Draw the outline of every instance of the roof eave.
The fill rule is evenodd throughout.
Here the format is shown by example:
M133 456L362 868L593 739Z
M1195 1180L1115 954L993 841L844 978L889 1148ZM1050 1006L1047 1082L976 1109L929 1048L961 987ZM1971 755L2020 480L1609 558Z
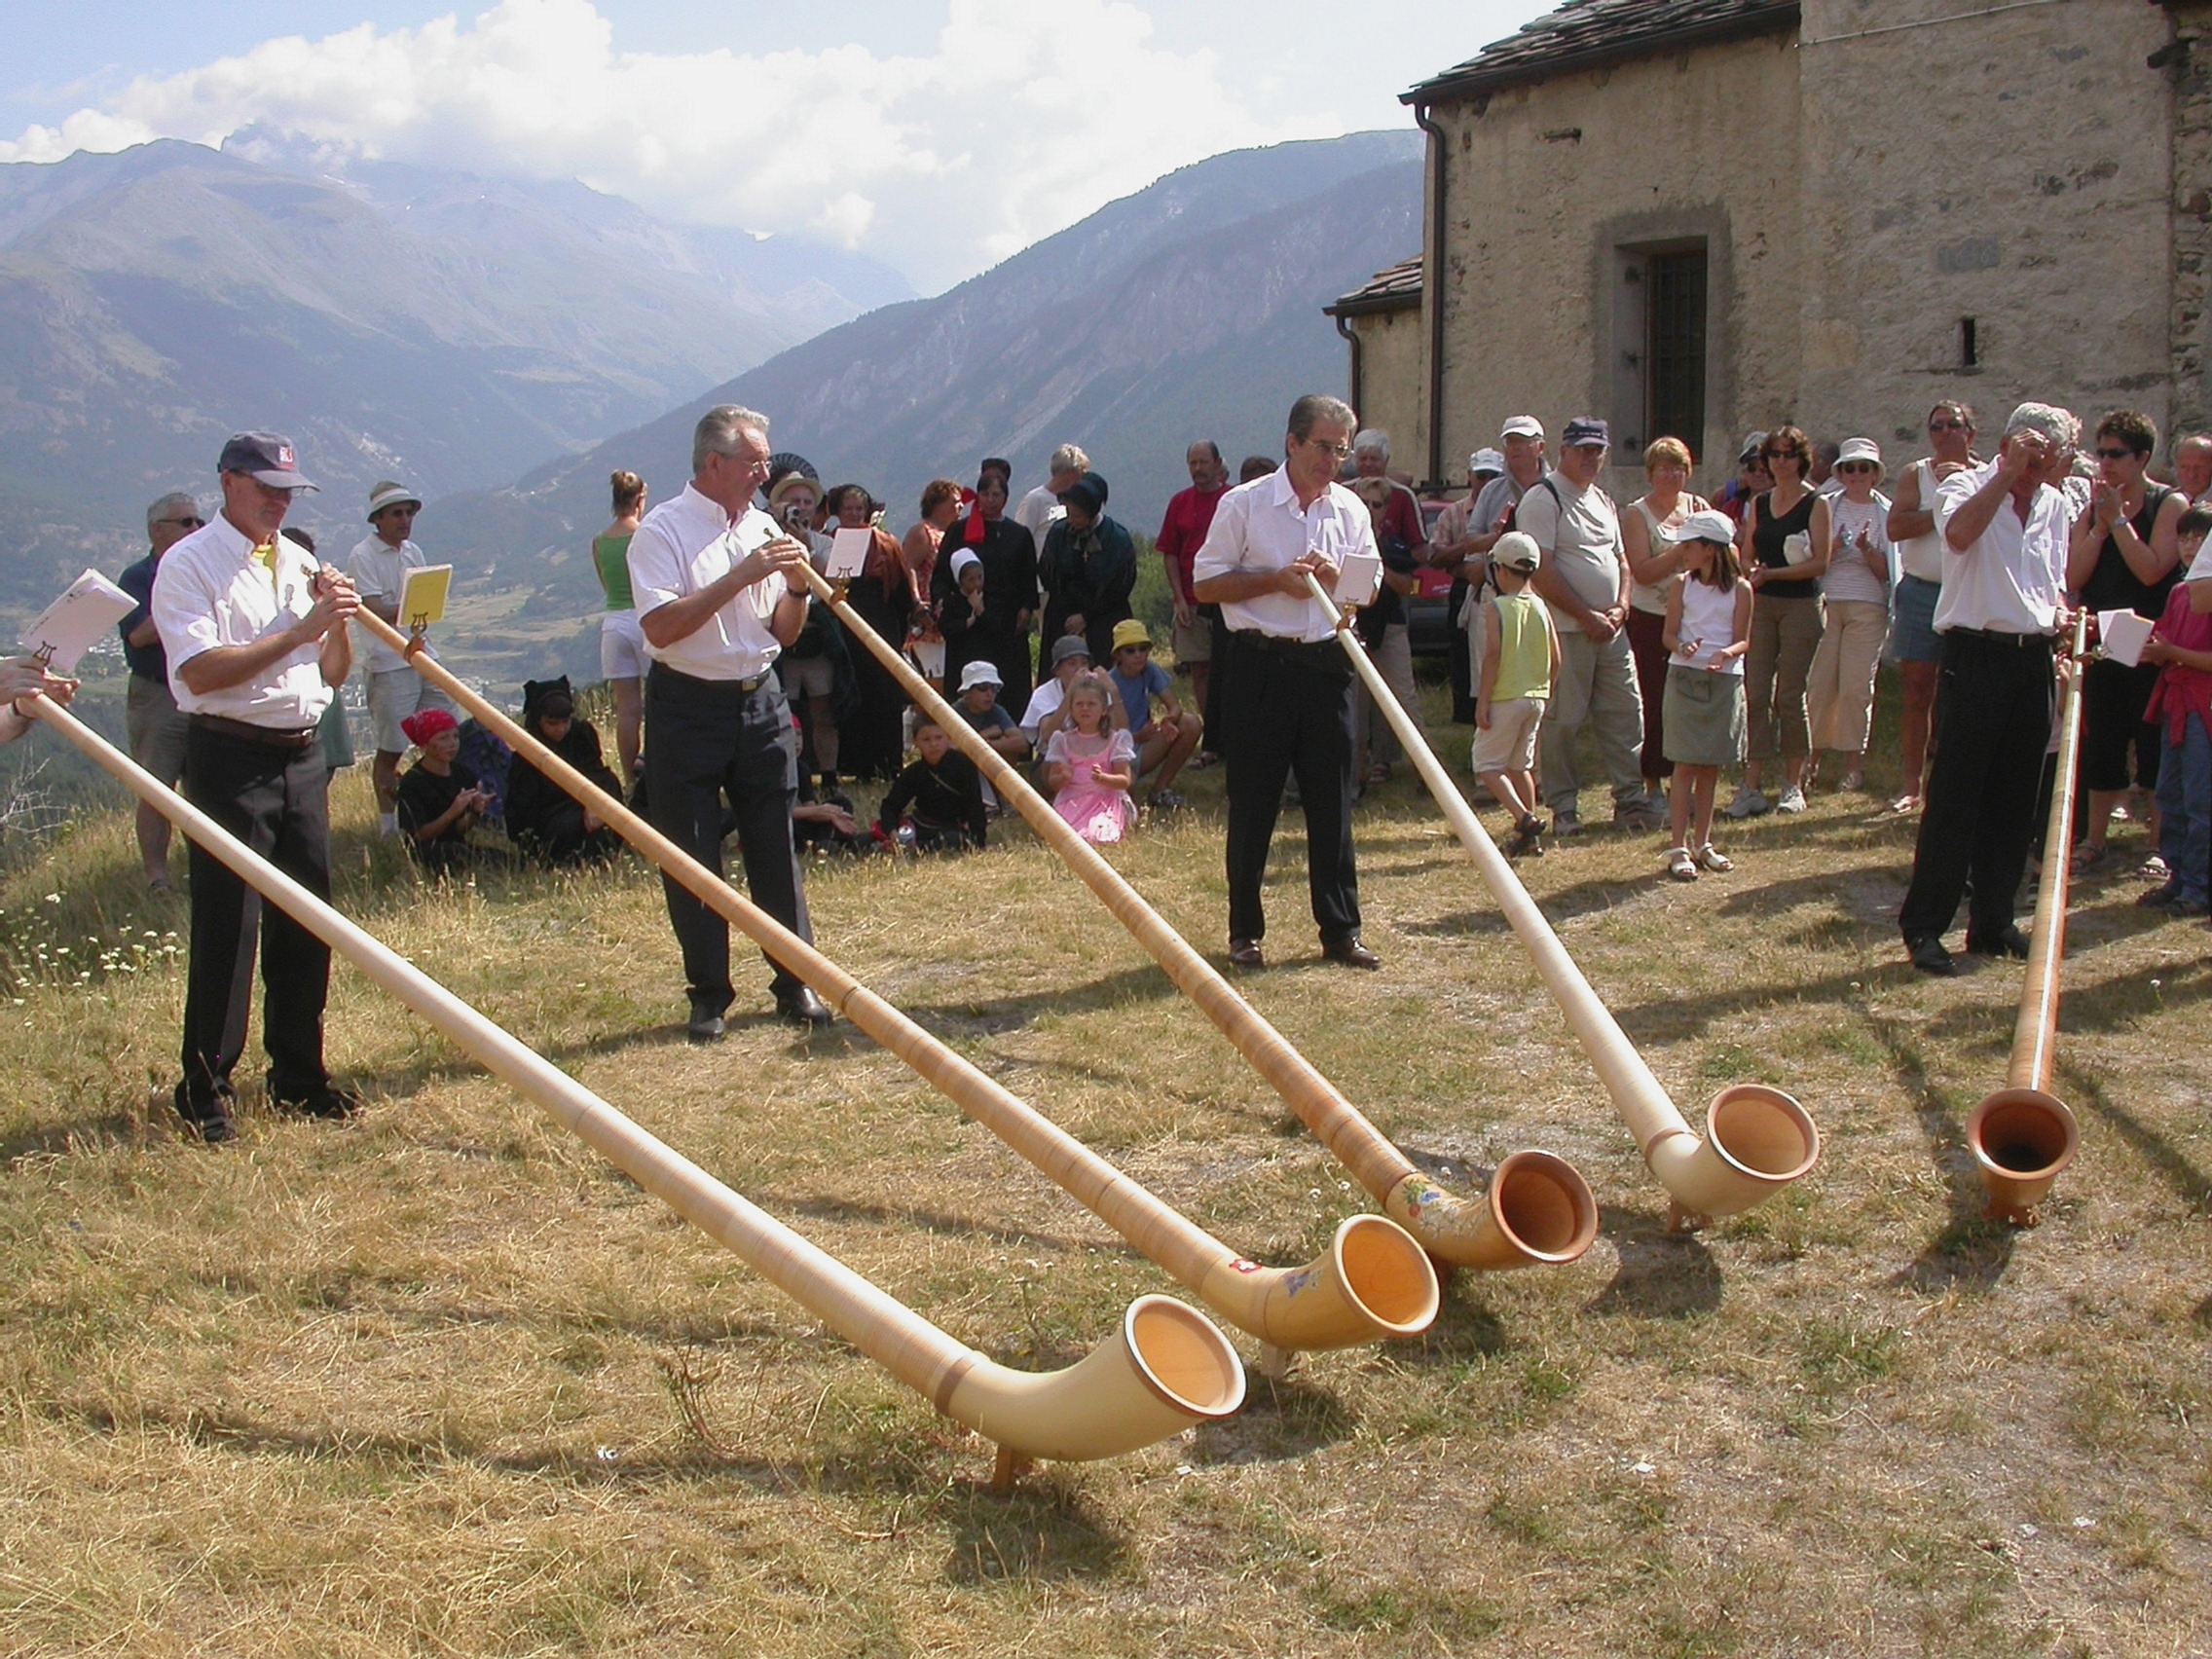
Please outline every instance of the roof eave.
M1410 291L1375 296L1346 296L1322 309L1325 315L1349 317L1400 311L1418 311L1421 303L1421 290L1418 287Z
M1801 5L1789 0L1754 12L1680 27L1663 35L1630 36L1560 55L1486 70L1476 68L1432 78L1400 94L1400 102L1418 107L1460 101L1515 86L1530 84L1644 57L1663 55L1693 48L1797 29L1801 21Z

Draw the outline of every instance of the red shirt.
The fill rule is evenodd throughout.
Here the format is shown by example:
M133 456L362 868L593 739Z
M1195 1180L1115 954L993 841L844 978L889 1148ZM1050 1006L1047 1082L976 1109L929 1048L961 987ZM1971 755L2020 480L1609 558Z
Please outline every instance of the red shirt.
M1173 496L1168 503L1156 543L1159 552L1168 563L1174 594L1179 603L1190 599L1195 556L1206 538L1217 507L1230 486L1225 482L1219 489L1203 493L1193 486Z
M2212 729L2212 673L2169 662L2161 668L2144 717L2146 723L2162 724L2168 742L2178 746L2185 740L2187 719L2192 713ZM2169 595L2163 616L2154 630L2154 638L2191 651L2212 650L2212 614L2196 615L2191 608L2187 581L2177 583Z

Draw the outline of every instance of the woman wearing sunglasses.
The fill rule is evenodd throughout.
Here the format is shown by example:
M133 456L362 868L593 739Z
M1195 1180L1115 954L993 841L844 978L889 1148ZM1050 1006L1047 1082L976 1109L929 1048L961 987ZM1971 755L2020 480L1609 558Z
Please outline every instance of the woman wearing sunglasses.
M1761 454L1774 478L1773 488L1750 501L1738 544L1742 565L1755 592L1745 678L1750 745L1743 782L1726 814L1739 820L1773 810L1801 812L1812 745L1806 696L1811 667L1824 631L1820 579L1827 568L1831 544L1829 504L1805 482L1813 461L1807 436L1792 424L1770 430ZM1767 759L1778 753L1785 765L1785 789L1772 803L1760 788Z

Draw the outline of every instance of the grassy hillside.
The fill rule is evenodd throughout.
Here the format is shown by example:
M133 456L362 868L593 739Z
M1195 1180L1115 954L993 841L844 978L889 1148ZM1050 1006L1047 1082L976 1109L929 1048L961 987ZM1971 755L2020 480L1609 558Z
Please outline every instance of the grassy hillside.
M329 1022L332 1058L374 1101L346 1128L247 1116L242 1143L218 1153L181 1143L162 1101L174 1075L183 905L141 893L121 808L84 817L0 890L7 1096L0 1108L0 1646L8 1654L1116 1654L2151 1655L2212 1649L2212 1389L2204 1364L2212 1125L2201 1060L2212 938L2133 908L2134 882L2099 873L2074 920L2057 1086L2083 1118L2083 1149L2038 1232L1992 1229L1959 1141L1965 1114L2004 1078L2019 965L1934 982L1903 968L1893 932L1911 833L1852 797L1730 832L1734 876L1664 882L1655 838L1594 833L1523 868L1563 938L1679 1102L1754 1079L1796 1092L1827 1137L1820 1168L1768 1206L1685 1239L1456 843L1402 780L1361 810L1362 895L1384 973L1353 976L1312 958L1298 834L1278 842L1270 968L1245 993L1419 1161L1464 1191L1524 1145L1570 1157L1601 1198L1601 1239L1575 1267L1456 1279L1425 1338L1314 1358L1231 1421L1113 1463L1047 1469L1005 1497L981 1490L989 1454L344 969ZM1016 1367L1066 1364L1163 1276L848 1027L808 1042L765 1018L764 970L747 966L730 1039L691 1048L658 885L642 869L425 889L368 827L366 781L336 789L341 906L649 1127L966 1341ZM1016 828L966 862L824 867L808 886L820 943L922 1023L1241 1250L1278 1265L1307 1261L1363 1197L1079 885ZM1217 956L1224 933L1219 772L1202 773L1189 815L1114 855L1169 919Z

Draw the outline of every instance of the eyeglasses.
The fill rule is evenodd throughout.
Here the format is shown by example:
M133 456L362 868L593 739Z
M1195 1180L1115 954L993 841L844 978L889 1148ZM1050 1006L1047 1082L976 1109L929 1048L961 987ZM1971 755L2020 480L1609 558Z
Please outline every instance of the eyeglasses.
M2110 448L2098 447L2095 452L2097 459L2105 461L2120 461L2129 459L2136 453L2127 448Z
M206 521L197 516L186 516L160 519L154 522L161 524L172 524L190 530L203 528Z
M1354 447L1348 442L1333 443L1309 437L1300 440L1305 446L1320 450L1340 461L1351 456Z

